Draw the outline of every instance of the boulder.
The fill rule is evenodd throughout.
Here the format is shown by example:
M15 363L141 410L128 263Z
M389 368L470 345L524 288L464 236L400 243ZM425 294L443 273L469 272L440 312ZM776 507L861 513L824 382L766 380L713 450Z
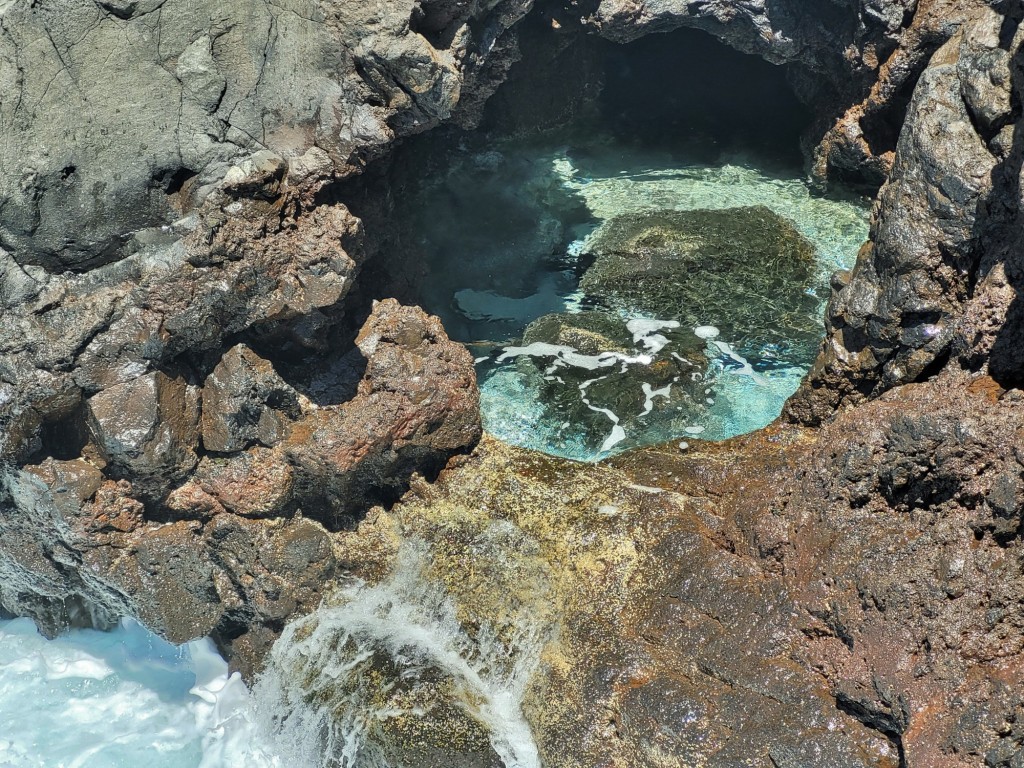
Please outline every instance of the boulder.
M957 348L969 366L988 357L1012 299L1003 264L1007 248L1013 249L1013 216L1019 205L1015 172L997 172L1009 148L998 129L1012 116L1008 110L1011 73L1000 39L1005 32L1005 19L993 10L985 10L935 52L916 85L896 147L891 174L879 194L869 245L861 252L853 271L836 279L826 318L826 339L810 377L786 409L790 416L811 424L827 416L837 405L856 403L904 383L916 381L948 356L958 336ZM978 295L969 303L974 275L984 278Z
M154 372L98 392L87 401L88 420L91 433L101 455L108 464L108 473L130 476L138 491L159 494L167 485L184 476L196 466L199 434L199 389L179 377L173 377L161 372Z
M464 347L447 339L440 321L416 308L405 307L390 299L378 302L355 341L367 364L354 398L340 405L315 409L294 427L281 447L296 470L296 491L304 501L304 512L323 518L329 526L337 526L378 501L392 501L401 495L412 473L436 474L453 454L470 450L481 434L478 391L472 357Z
M705 402L713 393L713 382L706 380L708 365L704 340L697 337L691 327L681 327L678 321L648 323L641 319L629 323L613 313L587 311L547 315L537 319L526 328L521 347L509 348L512 354L520 353L515 364L540 397L553 423L567 423L583 433L583 444L596 455L618 443L618 435L630 446L635 435L644 435L644 442L659 442L681 434L706 408Z
M813 247L788 221L763 206L718 210L662 211L628 214L610 219L589 237L584 247L596 259L581 280L581 288L594 299L629 315L641 314L658 319L679 321L683 327L716 326L727 341L743 353L759 351L762 346L773 345L781 357L809 358L818 344L820 321L816 314L821 301L813 294L820 279L815 263Z
M223 453L238 452L254 444L273 446L285 437L288 426L300 413L297 393L275 371L271 363L261 358L245 345L240 344L228 350L206 380L202 392L202 435L204 448L208 451Z

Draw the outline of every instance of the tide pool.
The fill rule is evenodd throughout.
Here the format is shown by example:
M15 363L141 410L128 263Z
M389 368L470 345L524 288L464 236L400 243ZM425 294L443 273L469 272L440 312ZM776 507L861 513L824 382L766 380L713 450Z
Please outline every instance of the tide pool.
M817 195L798 168L763 167L752 157L724 154L716 164L693 162L685 152L646 148L604 135L578 132L476 147L468 141L449 151L444 169L425 180L398 205L410 250L403 258L425 266L415 301L442 318L451 337L468 344L477 362L484 428L503 441L573 459L595 460L631 447L690 437L720 440L760 428L775 420L813 362L821 339L830 273L851 267L868 234L870 212L866 200L847 194ZM642 325L673 330L647 338L630 330ZM790 254L811 261L790 269Z

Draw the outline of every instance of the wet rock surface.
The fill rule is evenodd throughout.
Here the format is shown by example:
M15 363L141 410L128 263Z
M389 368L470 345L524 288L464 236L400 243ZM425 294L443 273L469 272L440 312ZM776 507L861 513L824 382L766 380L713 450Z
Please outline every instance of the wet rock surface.
M18 521L10 530L23 552L5 552L1 565L9 583L2 600L9 609L32 616L50 633L71 622L108 624L119 615L135 615L176 643L211 634L232 651L237 666L252 670L287 619L315 607L327 582L341 571L329 530L352 525L372 504L398 498L414 472L436 473L452 455L470 449L480 436L478 395L471 358L463 347L447 340L438 320L392 301L380 303L358 339L367 367L354 395L343 403L319 405L297 395L253 350L234 346L217 365L201 391L204 408L211 390L216 415L234 428L220 432L204 422L203 443L210 434L239 435L239 428L262 427L252 435L261 439L271 401L276 403L273 445L218 444L218 453L200 445L198 388L157 373L103 391L88 402L92 442L74 459L44 461L4 471L3 502ZM225 391L242 399L242 407L223 407ZM32 568L53 576L31 580Z
M815 430L781 424L755 435L715 444L694 442L686 453L671 446L633 451L600 466L576 464L485 441L467 462L444 473L436 486L421 484L392 511L373 513L359 533L378 546L370 578L381 561L401 570L403 541L427 542L429 558L416 574L422 585L442 585L462 626L509 636L504 628L518 616L531 617L536 646L510 645L510 655L532 652L541 664L522 693L522 711L532 729L543 765L662 765L666 759L713 765L1009 766L1022 753L1012 727L1018 707L1020 553L1020 398L985 376L947 373L932 382L900 388Z
M782 339L805 338L804 344L814 346L818 338L817 301L813 293L816 277L813 246L786 220L763 206L718 210L668 211L625 215L605 222L584 245L595 261L582 278L581 289L597 301L629 313L640 312L655 318L673 318L689 328L714 325L744 352Z

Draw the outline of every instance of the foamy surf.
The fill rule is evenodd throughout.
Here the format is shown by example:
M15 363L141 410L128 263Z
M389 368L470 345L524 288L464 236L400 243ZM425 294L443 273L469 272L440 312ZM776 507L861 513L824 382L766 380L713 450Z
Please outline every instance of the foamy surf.
M4 768L201 768L301 768L301 764L282 758L258 731L249 692L237 674L229 675L227 664L206 639L175 647L128 620L112 631L74 630L52 640L43 638L29 619L0 621L0 689L6 693L0 700L0 765Z

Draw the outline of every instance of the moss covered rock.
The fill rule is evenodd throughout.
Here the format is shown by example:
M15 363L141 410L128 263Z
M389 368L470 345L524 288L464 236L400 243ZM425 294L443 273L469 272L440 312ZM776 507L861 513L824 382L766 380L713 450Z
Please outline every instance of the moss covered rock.
M799 352L813 352L821 334L820 301L814 292L821 278L815 265L813 246L788 221L762 205L719 210L661 211L627 214L609 220L591 235L586 247L595 260L582 279L581 287L593 300L628 314L641 313L654 317L678 320L684 326L715 325L737 349L754 350L770 345Z

